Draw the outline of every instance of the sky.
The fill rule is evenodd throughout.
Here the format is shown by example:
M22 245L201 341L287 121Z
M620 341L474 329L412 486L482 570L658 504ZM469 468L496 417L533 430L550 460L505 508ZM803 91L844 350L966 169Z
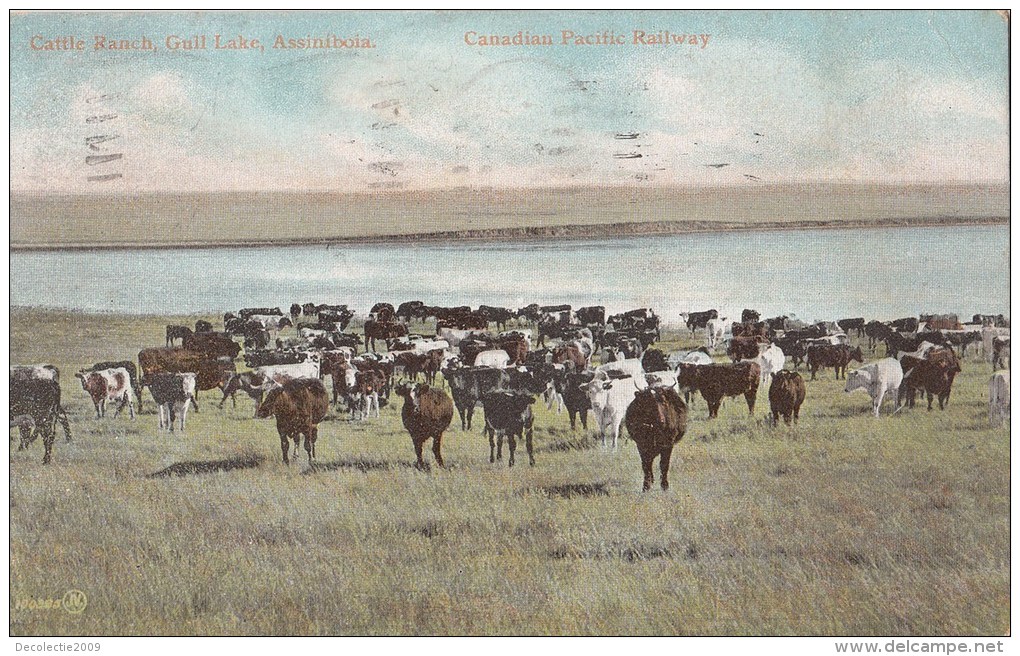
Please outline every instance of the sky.
M1008 182L1008 26L995 12L749 12L476 12L29 13L11 16L11 187L15 192L94 193L261 190L365 192L463 187L751 185L818 181L916 183ZM479 37L513 35L549 36L553 45L478 46ZM330 35L363 47L275 48L276 43ZM96 48L97 36L143 45L146 38L155 50L121 51ZM616 42L609 45L564 43L564 30L589 38L609 32ZM215 48L217 33L222 44L258 38L262 48ZM663 30L683 43L647 43ZM170 48L205 36L205 49ZM82 50L50 49L70 42L81 42Z

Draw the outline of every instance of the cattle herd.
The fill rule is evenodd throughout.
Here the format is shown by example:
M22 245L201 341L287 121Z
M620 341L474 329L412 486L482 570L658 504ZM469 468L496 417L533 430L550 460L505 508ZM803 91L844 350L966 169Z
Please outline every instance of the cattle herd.
M377 417L394 390L403 400L401 419L412 439L418 466L424 468L423 447L431 439L435 462L442 467L441 438L456 416L463 431L471 429L475 408L482 407L491 463L501 459L505 439L509 465L513 467L518 439L524 442L530 464L534 465L532 405L539 400L568 414L571 428L588 428L589 410L604 446L616 447L622 424L639 449L646 491L654 484L653 459L660 458L660 487L667 489L671 451L686 431L695 394L706 400L709 419L716 417L724 397L743 396L752 415L760 386L767 386L772 423L797 421L808 387L797 368L804 363L812 381L820 370L833 369L836 379L846 379L845 391L867 390L876 418L886 396L892 399L893 413L914 405L918 393L944 410L968 346L980 349L992 363L989 397L989 420L998 425L1009 415L1009 371L1002 371L1009 359L1009 322L1001 315L976 315L965 324L955 315L925 315L885 322L856 318L808 324L786 315L762 320L758 312L744 309L738 322L725 319L717 310L681 314L693 338L701 330L706 346L694 350L666 353L654 346L661 338L660 318L649 308L607 316L604 307L528 306L515 311L497 307L434 307L415 300L399 305L376 303L362 323L363 333L346 332L356 314L345 305L293 304L288 315L278 308L247 308L224 314L221 332L205 320L191 326L167 325L164 346L143 348L134 361L101 361L74 374L102 419L110 402L133 417L146 387L158 408L158 429L184 431L189 407L197 409L199 392L217 390L236 408L238 391L253 399L256 418L275 417L284 463L289 462L290 441L297 456L302 437L309 462L314 461L317 426L334 406L358 422ZM44 463L49 463L58 420L69 442L72 430L61 403L60 372L50 364L12 366L10 373L10 426L19 428L21 449L40 436L45 447ZM884 343L886 356L866 364L861 346L850 347L851 334L866 340L873 354ZM436 326L428 335L410 334L412 320ZM716 362L711 355L724 349L731 362ZM239 355L248 369L238 371ZM853 361L863 365L848 372Z

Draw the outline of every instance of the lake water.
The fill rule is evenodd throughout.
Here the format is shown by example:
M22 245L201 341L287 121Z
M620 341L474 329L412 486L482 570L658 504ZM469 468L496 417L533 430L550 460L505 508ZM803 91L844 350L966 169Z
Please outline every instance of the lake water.
M758 309L765 316L791 313L805 320L849 317L892 318L925 312L1000 313L1009 313L1009 227L997 226L723 233L487 244L393 244L180 250L18 252L11 255L11 305L166 315L226 311L248 306L279 306L285 311L292 302L346 303L363 316L376 301L422 300L431 305L494 305L516 308L535 302L542 304L605 305L609 312L651 306L668 323L678 323L680 311L717 308L726 316L737 316L743 307Z

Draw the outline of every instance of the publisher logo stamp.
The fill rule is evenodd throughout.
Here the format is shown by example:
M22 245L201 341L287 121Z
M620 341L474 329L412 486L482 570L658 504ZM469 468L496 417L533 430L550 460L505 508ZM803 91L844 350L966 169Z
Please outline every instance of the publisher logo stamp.
M84 612L88 604L88 598L85 592L77 589L68 589L62 598L40 598L32 597L18 598L14 600L14 610L21 611L57 610L61 609L71 614L77 615Z
M72 589L66 592L61 602L62 608L69 613L74 614L79 614L83 612L87 606L88 600L86 593L80 590Z

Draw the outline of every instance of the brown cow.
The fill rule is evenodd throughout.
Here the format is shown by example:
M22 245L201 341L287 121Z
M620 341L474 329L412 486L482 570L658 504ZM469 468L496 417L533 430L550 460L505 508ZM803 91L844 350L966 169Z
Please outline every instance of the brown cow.
M201 352L213 358L223 357L236 358L240 352L241 346L235 342L226 333L207 332L203 333L195 333L185 336L182 340L182 344L185 349Z
M367 420L374 405L376 418L380 417L380 406L379 395L387 385L386 375L376 370L368 370L355 373L355 384L352 397L354 401L360 399L362 403L361 408L361 421ZM353 416L353 402L351 408Z
M392 362L395 368L400 367L403 371L404 377L417 381L419 375L426 365L427 357L423 354L411 351L403 351L397 353Z
M133 403L133 391L129 373L123 368L111 368L98 371L81 371L75 374L80 380L83 390L88 393L94 404L97 419L105 416L106 405L107 401L120 402L114 416L117 417L126 405L131 419L135 418Z
M441 443L443 434L448 428L453 418L454 408L452 401L447 394L437 389L421 384L411 384L406 382L396 386L395 391L405 399L401 414L403 425L411 436L417 459L416 467L420 469L426 467L422 456L424 443L429 439L433 440L432 450L437 464L441 467L445 467L441 453Z
M325 416L329 407L328 395L321 381L317 379L294 379L279 387L275 387L268 392L256 414L257 418L267 418L275 415L284 463L289 464L288 453L289 439L294 439L294 454L296 458L301 435L305 437L304 444L311 464L315 456L315 444L317 437L317 425Z
M665 491L669 489L668 475L673 447L683 438L686 428L688 411L686 406L673 388L651 387L636 392L633 400L626 411L625 422L629 436L634 440L639 452L644 476L643 491L649 491L654 481L653 462L656 457L660 458L661 488Z
M236 365L232 362L213 358L204 353L180 348L167 348L158 347L145 349L139 352L138 358L141 386L145 387L145 379L149 374L160 373L196 373L196 392L220 388L225 384L225 372L236 372ZM141 412L141 398L139 394L138 403ZM198 406L196 401L195 406L197 412Z
M749 360L758 357L762 341L759 336L735 336L731 339L727 348L727 355L735 362L742 360Z
M915 407L915 392L921 391L927 394L928 410L931 411L934 397L938 398L940 410L944 410L945 406L948 402L955 377L961 370L960 362L951 348L930 350L924 360L911 356L903 356L900 363L905 373L900 387L902 399L905 393L905 405Z
M509 366L515 366L525 364L529 349L527 340L522 335L516 334L512 334L503 336L497 339L497 347L505 351L508 355L510 359Z
M365 342L365 346L371 350L375 351L375 340L378 339L386 340L398 337L403 337L408 335L408 329L407 325L399 322L391 321L382 321L369 319L364 323Z
M863 356L860 347L851 348L847 345L816 344L809 347L807 351L807 365L812 375L812 380L816 379L816 373L819 368L834 367L836 379L846 378L846 371L850 361L856 361L863 364Z
M422 368L426 383L435 386L436 374L440 371L445 355L445 349L432 349L425 354L426 358L425 362Z
M552 351L552 364L572 364L575 371L582 371L586 368L587 361L580 349L576 345L561 345Z
M728 396L744 395L751 415L753 414L760 378L760 366L755 362L746 361L733 364L721 364L699 365L688 363L679 364L677 370L677 385L680 389L689 388L698 390L709 406L709 418L717 417L722 398Z
M806 389L804 381L800 374L792 371L783 370L772 373L772 381L769 391L769 398L772 415L773 426L778 425L779 416L782 416L787 425L791 425L791 417L794 422L799 421L799 410L806 397Z

